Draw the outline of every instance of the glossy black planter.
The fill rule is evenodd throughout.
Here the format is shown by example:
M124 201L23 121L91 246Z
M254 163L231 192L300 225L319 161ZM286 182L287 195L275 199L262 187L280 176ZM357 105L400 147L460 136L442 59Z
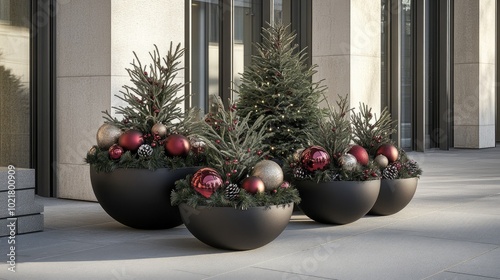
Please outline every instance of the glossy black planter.
M179 205L182 219L188 230L198 239L206 244L216 248L232 250L248 250L257 248L265 245L272 241L281 234L289 222L293 209L292 205L287 205L271 206L270 208L262 207L255 207L245 210L241 210L229 207L203 207L193 208L186 204Z
M373 206L379 193L380 187L380 180L372 180L368 181L336 181L321 183L316 183L312 181L304 181L296 182L295 185L300 194L301 200L299 206L308 217L320 223L337 224L345 224L353 222L359 219L368 213Z
M401 179L387 180L385 179L381 180L381 184L380 191L379 195L375 204L370 211L370 214L379 215L390 215L398 212L408 205L411 200L415 194L418 182L418 178L413 178Z
M171 192L175 185L175 181L185 178L189 174L196 172L200 167L181 168L173 170L164 168L153 171L142 169L118 169L110 173L98 172L91 166L90 171L91 181L94 193L98 201L104 210L113 218L117 221L132 228L143 229L166 229L178 226L182 224L178 207L171 206L170 198Z

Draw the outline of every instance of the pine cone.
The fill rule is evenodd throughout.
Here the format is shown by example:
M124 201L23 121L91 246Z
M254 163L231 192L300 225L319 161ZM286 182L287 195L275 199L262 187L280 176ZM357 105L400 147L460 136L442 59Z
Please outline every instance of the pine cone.
M409 175L416 175L418 173L419 169L419 167L416 161L412 160L409 160L409 161L405 163L405 166Z
M383 170L382 174L382 178L385 179L396 179L398 175L398 169L396 165L394 164L390 164Z
M139 157L144 158L150 157L151 156L153 152L153 148L148 144L144 144L140 146L137 153L138 153Z
M240 188L235 184L231 184L227 186L225 190L225 197L229 200L233 200L237 198L239 194L240 190Z
M297 168L294 168L293 172L293 176L296 178L301 178L301 179L305 178L306 174L306 170L300 167L295 167Z

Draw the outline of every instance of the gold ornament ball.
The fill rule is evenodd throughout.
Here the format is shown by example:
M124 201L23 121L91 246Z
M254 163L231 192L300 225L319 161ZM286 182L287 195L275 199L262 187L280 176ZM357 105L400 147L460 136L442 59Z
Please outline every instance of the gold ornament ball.
M157 123L152 127L151 132L153 135L157 134L162 138L166 137L168 132L168 130L166 126L164 124L160 123Z
M264 183L266 191L268 191L276 189L280 186L283 181L284 177L283 172L280 166L276 162L269 160L262 160L256 164L253 170L251 175L259 177Z
M92 146L88 152L87 153L88 156L95 156L97 152L97 148L96 146Z
M293 157L294 161L298 162L299 160L300 162L302 152L304 151L304 148L300 148L298 149L294 152Z
M389 164L389 161L387 157L381 154L377 156L376 156L374 160L379 167L384 168Z
M117 142L122 133L122 131L117 127L111 124L105 123L98 130L96 136L97 144L99 148L108 150L107 149Z

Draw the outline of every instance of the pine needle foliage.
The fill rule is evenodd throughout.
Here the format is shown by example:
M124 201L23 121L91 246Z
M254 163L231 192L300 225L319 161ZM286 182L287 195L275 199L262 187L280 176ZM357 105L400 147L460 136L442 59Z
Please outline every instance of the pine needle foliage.
M375 155L377 150L380 145L389 143L394 144L390 137L394 133L396 132L396 121L392 120L391 116L387 107L383 109L378 120L376 114L372 113L372 108L363 103L360 103L359 108L359 112L351 115L351 120L353 128L353 139L355 143L365 148L371 156Z
M163 146L165 139L154 139L151 130L154 125L160 123L167 127L167 136L173 134L180 134L190 139L198 139L197 135L207 128L201 117L200 110L195 108L182 112L184 97L180 92L185 84L175 82L178 74L181 70L181 58L184 52L179 43L174 49L172 42L166 56L161 56L158 47L154 44L154 51L149 53L151 62L144 65L134 51L135 58L127 70L132 85L124 85L120 93L115 95L127 105L112 107L120 118L114 117L107 111L103 111L105 123L109 123L125 131L132 129L143 132L145 144L153 145L153 154L146 158L142 158L135 152L127 151L117 160L110 159L108 150L101 150L96 146L87 154L85 161L93 166L97 172L110 172L118 168L135 168L155 170L159 168L168 168L172 169L189 166L198 166L204 164L206 156L191 151L187 157L168 157Z
M352 129L349 115L353 109L349 107L348 96L343 97L339 96L335 108L328 104L327 117L317 119L318 125L316 131L305 133L310 144L323 147L330 156L330 166L324 170L318 170L314 172L306 172L304 178L295 178L295 180L312 180L318 183L322 182L339 181L359 181L379 179L380 172L376 166L371 162L366 166L358 166L351 170L342 169L342 156L350 149L352 141ZM292 157L288 158L287 172L293 172L294 168L300 167L301 163Z
M122 119L115 118L107 111L103 111L106 122L114 125L124 130L131 129L136 129L142 131L150 131L152 126L157 123L162 123L168 126L170 130L175 131L178 125L184 120L181 108L184 101L184 96L179 96L179 91L184 87L184 83L175 83L178 72L184 69L180 67L181 62L180 60L184 52L179 43L174 49L171 42L168 54L162 58L156 44L155 49L150 55L152 62L148 65L143 65L134 51L135 60L131 63L131 68L126 69L134 86L124 85L120 95L114 95L119 99L125 102L128 106L121 106L113 107L117 115L121 115Z
M211 111L205 118L206 129L200 137L206 142L206 154L207 166L215 169L222 177L225 184L207 199L196 192L190 185L190 175L185 179L176 182L176 188L171 194L172 205L177 205L181 203L186 203L193 207L202 206L225 207L232 207L242 209L258 206L267 206L294 203L300 201L297 190L293 188L279 189L274 193L266 192L253 195L241 188L237 199L229 200L225 195L225 188L232 184L240 184L251 172L256 163L266 158L268 154L263 143L268 138L273 135L266 130L266 124L269 120L269 116L260 116L251 124L250 119L251 112L244 117L240 117L237 112L236 104L230 104L230 109L226 110L220 97L214 95Z
M250 123L255 122L259 116L270 116L267 129L274 134L264 142L269 145L270 156L283 159L298 149L307 145L307 141L304 132L315 129L317 125L316 119L321 116L322 111L318 109L321 95L327 87L320 85L321 81L312 83L312 78L316 71L317 64L308 68L306 61L307 55L304 49L299 51L297 45L293 43L296 34L289 31L290 25L286 26L280 22L262 29L262 43L256 43L257 55L252 56L252 62L241 75L241 84L235 91L239 96L238 106L240 116L246 116L250 112L255 113L250 116Z

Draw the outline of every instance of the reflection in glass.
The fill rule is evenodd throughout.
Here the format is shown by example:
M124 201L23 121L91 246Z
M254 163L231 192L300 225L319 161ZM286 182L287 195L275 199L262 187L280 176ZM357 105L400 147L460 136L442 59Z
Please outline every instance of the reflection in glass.
M0 0L0 166L5 166L11 164L17 167L30 168L30 114L31 110L30 105L30 31L29 27L30 5L30 1L26 0Z
M412 148L413 144L413 129L412 125L413 107L413 55L414 49L413 45L414 37L412 30L413 29L412 12L413 9L411 0L401 0L400 34L401 50L401 113L400 117L401 141L401 146L404 148Z
M192 58L191 68L192 74L192 106L207 110L208 96L212 94L219 95L219 53L220 23L219 1L213 0L205 0L203 1L192 1L192 50L191 54Z
M262 24L260 19L262 14L262 0L234 0L234 24L233 28L234 32L233 55L233 67L232 71L233 75L233 81L236 87L241 84L240 77L240 73L243 73L245 67L250 65L253 47L253 42L258 41L255 39L259 38ZM238 96L233 93L233 99L237 100Z

